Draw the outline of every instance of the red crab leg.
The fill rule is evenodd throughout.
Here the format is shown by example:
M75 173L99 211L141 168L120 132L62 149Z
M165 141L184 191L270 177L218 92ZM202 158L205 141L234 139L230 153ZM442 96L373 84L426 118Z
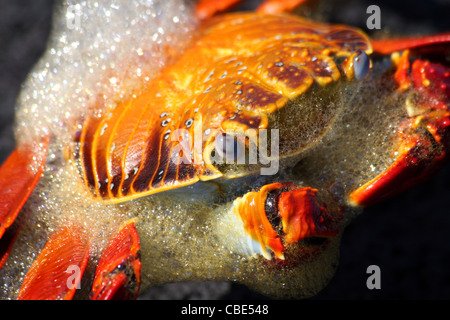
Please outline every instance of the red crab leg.
M141 264L140 259L140 248L139 237L135 227L134 221L130 220L125 223L113 237L101 258L97 268L92 288L91 295L91 300L99 300L136 299L139 293Z
M28 147L15 149L0 168L0 194L0 239L6 229L11 226L39 180L45 165L49 139L45 138L39 147L32 153ZM34 162L33 158L38 159L38 167L33 170L29 166Z
M374 52L381 54L389 54L394 52L399 51L432 45L450 43L450 33L444 33L440 34L422 37L403 38L397 39L388 39L372 40L371 42Z
M5 232L3 236L0 240L0 270L2 267L7 259L15 241L19 233L18 231L13 231L10 229Z
M200 0L196 7L196 12L197 16L201 19L206 19L211 17L220 12L226 11L235 5L243 1L244 0ZM257 9L257 12L270 14L274 14L292 10L299 5L308 0L267 0L260 5Z
M302 3L307 1L309 0L268 0L264 2L257 8L257 12L269 14L275 14L293 10L295 8L301 4Z
M200 0L197 5L196 8L196 14L199 19L206 19L211 17L220 12L226 11L228 9L242 1L243 0L223 0L219 1L215 0Z
M350 194L349 198L351 205L369 206L393 196L422 182L438 169L443 155L433 150L432 141L426 140L426 137L416 136L417 140L412 140L407 144L404 145L400 155L390 167L374 179L370 181Z
M61 228L49 239L36 260L30 268L22 284L18 297L19 300L72 300L88 262L90 245L86 233L78 226L72 224Z
M374 179L351 193L349 197L350 202L355 205L367 206L385 199L395 194L418 184L427 178L448 160L450 148L450 69L442 65L420 60L414 61L409 72L408 51L406 51L399 60L399 68L396 74L396 79L399 84L399 91L412 90L414 97L410 107L411 118L406 121L400 129L398 138L399 146L396 151L398 155L394 163L386 170Z

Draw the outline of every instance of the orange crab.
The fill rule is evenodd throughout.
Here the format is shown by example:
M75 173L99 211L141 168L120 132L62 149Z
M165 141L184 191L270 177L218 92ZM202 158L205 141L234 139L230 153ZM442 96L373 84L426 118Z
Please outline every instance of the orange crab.
M448 46L450 34L413 39L371 41L362 31L346 26L321 24L281 12L295 7L304 1L266 1L256 12L227 14L210 17L238 1L201 1L197 6L197 14L203 21L197 33L184 52L174 57L143 90L99 113L89 113L66 126L73 139L64 148L60 166L66 174L59 182L75 181L67 190L80 200L61 200L60 210L73 212L53 217L59 220L48 226L49 237L30 266L15 297L19 299L72 299L76 293L95 299L137 298L142 279L145 286L180 280L221 279L241 281L268 295L304 297L321 290L334 270L328 261L336 256L339 231L351 220L356 210L387 198L422 181L446 162L449 145L450 70L443 62L428 60L425 49ZM50 134L39 137L34 146L20 145L0 168L0 182L7 187L0 190L1 266L13 269L18 266L8 262L16 241L26 243L30 230L24 222L13 224L30 195L50 191L37 185L52 183L52 166L58 166L46 156L54 138ZM388 118L367 124L366 109L375 114L390 113ZM384 98L371 102L369 93L374 90L382 92ZM38 196L29 198L39 206L43 198ZM86 213L64 206L79 205ZM277 169L267 174L267 164ZM367 144L375 146L364 155ZM380 57L392 53L391 61ZM272 151L264 155L263 144ZM310 279L313 272L318 273L318 279ZM95 220L106 218L106 225ZM250 163L252 156L260 161ZM28 212L34 206L28 201Z

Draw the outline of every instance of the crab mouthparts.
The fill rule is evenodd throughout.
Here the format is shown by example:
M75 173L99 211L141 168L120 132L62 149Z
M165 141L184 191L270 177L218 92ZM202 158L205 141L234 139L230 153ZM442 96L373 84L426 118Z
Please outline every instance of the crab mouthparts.
M324 207L319 206L315 198L317 190L310 188L296 188L290 184L273 183L265 186L256 192L249 192L235 203L235 213L242 219L248 238L248 245L253 252L261 253L267 259L272 259L272 254L279 259L284 260L284 251L291 244L303 240L303 244L309 246L322 245L327 239L336 235L338 231L332 224L332 219Z

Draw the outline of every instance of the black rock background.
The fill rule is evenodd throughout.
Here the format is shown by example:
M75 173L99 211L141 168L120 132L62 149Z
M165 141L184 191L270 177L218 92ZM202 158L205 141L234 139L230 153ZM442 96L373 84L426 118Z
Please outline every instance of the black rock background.
M428 182L387 201L367 209L345 231L342 242L340 263L336 275L327 287L313 299L450 299L450 164ZM14 119L14 107L21 85L29 71L45 49L47 36L50 30L53 0L0 0L0 162L4 161L14 147L13 125ZM366 8L373 3L381 8L382 32L389 31L404 34L425 34L450 31L450 0L420 1L396 1L339 1L330 12L330 21L355 25L370 33L366 26ZM265 298L241 285L215 282L171 284L150 289L144 297L153 299L257 299ZM369 290L366 286L367 275L366 270L369 265L378 265L381 269L381 290Z

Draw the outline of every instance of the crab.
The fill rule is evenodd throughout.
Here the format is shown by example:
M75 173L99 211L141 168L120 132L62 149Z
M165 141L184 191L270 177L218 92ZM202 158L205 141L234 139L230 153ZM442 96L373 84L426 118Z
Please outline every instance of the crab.
M23 272L20 287L9 294L14 299L123 299L136 298L142 288L169 282L188 280L228 280L241 282L264 294L276 297L308 297L320 291L334 274L341 233L360 210L392 196L421 182L437 170L448 160L450 112L450 70L439 56L435 62L429 51L439 52L450 40L449 34L410 39L372 41L362 31L348 26L317 23L282 11L292 9L304 1L266 1L256 12L216 14L238 1L200 1L195 10L202 22L182 53L170 53L171 58L154 77L128 97L109 104L104 97L96 97L91 109L63 124L70 137L62 146L52 130L43 130L31 140L20 144L0 168L0 202L1 270L3 278Z

